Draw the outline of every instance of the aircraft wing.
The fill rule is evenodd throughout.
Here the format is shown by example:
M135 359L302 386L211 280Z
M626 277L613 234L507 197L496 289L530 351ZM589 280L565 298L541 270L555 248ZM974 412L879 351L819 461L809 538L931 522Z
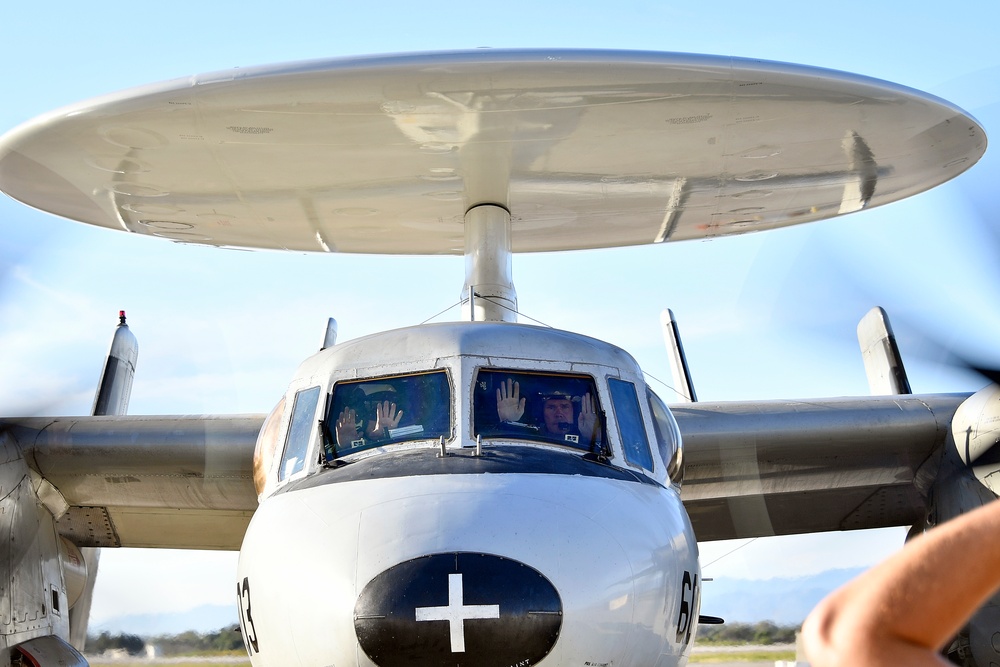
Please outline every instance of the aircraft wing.
M265 415L248 415L232 417L152 417L148 416L0 419L0 438L14 438L24 456L40 499L58 516L57 530L79 546L108 547L152 547L239 550L246 527L258 503L252 476L252 461L256 438Z
M694 403L670 406L683 436L685 472L682 496L699 541L910 525L924 521L927 487L933 480L952 415L967 395L958 394L781 401Z
M934 395L849 398L786 401L702 402L671 406L684 438L685 476L682 495L699 541L908 525L923 521L927 484L933 480L951 417L967 394ZM67 506L58 523L59 531L78 545L218 549L237 549L258 501L252 478L253 449L265 415L166 417L151 416L0 419L0 433L16 440L34 474L40 497Z

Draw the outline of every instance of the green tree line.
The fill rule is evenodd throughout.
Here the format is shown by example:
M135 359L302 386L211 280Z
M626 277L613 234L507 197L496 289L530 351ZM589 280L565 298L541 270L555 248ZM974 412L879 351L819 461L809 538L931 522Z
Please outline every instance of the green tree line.
M206 634L190 631L174 635L161 635L145 637L125 633L115 634L104 632L97 636L89 635L85 647L85 652L95 655L114 649L123 649L131 655L139 655L145 652L146 644L158 647L162 656L198 655L224 653L241 653L245 650L238 623Z
M763 621L752 624L746 623L728 623L720 625L700 625L697 634L697 644L748 644L761 645L784 644L794 644L800 626L796 625L780 626L770 621Z

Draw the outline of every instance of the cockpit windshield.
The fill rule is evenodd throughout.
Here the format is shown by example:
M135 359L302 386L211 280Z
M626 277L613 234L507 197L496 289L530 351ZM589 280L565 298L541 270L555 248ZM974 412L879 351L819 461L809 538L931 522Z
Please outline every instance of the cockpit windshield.
M450 436L451 414L451 393L447 373L443 371L432 372L335 383L326 426L326 456L328 460L366 449L393 443Z
M490 369L479 369L474 385L474 434L487 438L504 438L527 439L557 443L589 451L597 451L605 441L602 415L593 378L585 375L527 372Z

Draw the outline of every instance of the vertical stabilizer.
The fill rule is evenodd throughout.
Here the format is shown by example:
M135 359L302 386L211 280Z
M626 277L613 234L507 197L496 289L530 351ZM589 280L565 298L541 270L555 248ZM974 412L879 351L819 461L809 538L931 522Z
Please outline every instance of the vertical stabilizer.
M137 359L138 349L137 341L127 326L124 311L119 311L119 324L115 332L101 378L98 386L92 411L93 416L114 415L126 415Z
M670 309L665 309L660 316L662 332L667 352L672 375L673 387L680 397L682 402L696 402L697 399L690 372L681 341L678 327L674 315Z
M912 393L895 338L886 313L881 307L875 307L864 316L858 326L857 332L871 395L895 395Z

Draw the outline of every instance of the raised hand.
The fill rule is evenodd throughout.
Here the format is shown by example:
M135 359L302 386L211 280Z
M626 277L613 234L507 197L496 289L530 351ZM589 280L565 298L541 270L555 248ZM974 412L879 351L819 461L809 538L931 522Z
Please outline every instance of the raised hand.
M578 428L581 435L587 442L593 442L597 436L597 417L595 403L589 391L582 397L580 413L578 417Z
M508 378L505 383L502 382L496 393L497 397L497 408L498 416L501 422L515 422L519 421L525 410L526 402L526 398L520 397L519 390L519 383Z
M397 427L401 418L403 413L400 409L398 412L396 404L386 400L376 405L376 418L373 425L370 421L369 435L373 437L379 437L387 435L388 429L393 429Z
M337 442L341 447L348 446L354 441L359 439L360 436L357 429L356 415L356 411L346 406L338 418L336 424L336 432Z

